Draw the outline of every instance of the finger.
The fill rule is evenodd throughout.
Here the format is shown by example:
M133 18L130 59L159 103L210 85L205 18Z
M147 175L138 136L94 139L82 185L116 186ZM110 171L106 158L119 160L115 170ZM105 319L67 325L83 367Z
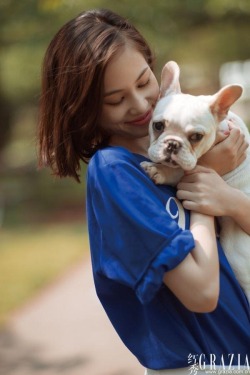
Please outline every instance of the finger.
M242 143L242 134L238 128L233 128L235 129L232 129L229 135L224 141L223 143L224 147L229 149L233 147L238 147L238 145L241 141Z
M243 134L240 128L236 127L235 127L231 129L230 132L229 138L233 139L234 140L239 138L241 134Z
M244 162L244 161L247 157L246 153L244 153L240 156L238 157L240 158L238 158L236 167L240 165L240 164Z
M199 174L197 173L192 173L194 174L190 174L184 175L180 181L177 186L177 190L178 189L180 185L181 186L180 184L185 183L192 184L197 183L197 182L199 178Z
M245 140L244 138L243 140L239 146L238 150L238 154L240 154L245 153L249 146L249 145Z
M249 142L247 141L245 135L242 133L241 137L240 135L241 143L245 144L246 148L249 146Z
M177 188L178 191L182 190L185 191L193 191L197 190L195 188L196 185L194 180L193 182L192 180L190 181L186 181L178 183Z
M246 159L247 155L247 150L249 146L247 142L243 141L245 142L242 142L237 151L237 166L238 166Z
M197 164L193 169L189 171L185 171L185 175L193 175L201 173L211 173L211 169L207 167Z
M186 209L190 211L197 211L198 209L198 205L194 202L190 200L183 200L182 202L182 206Z
M192 192L185 190L178 190L176 194L177 198L180 200L187 200L192 201L192 197L194 196L193 192Z
M239 129L239 125L240 124L236 125L237 121L236 123L236 118L231 118L229 119L227 125L228 123L229 130L235 129L235 128Z
M236 157L239 155L241 149L244 149L245 151L244 140L241 138L239 138L239 139L235 141L232 145L231 149L233 153L234 153Z
M238 127L234 127L230 130L230 134L231 136L236 138L239 137L240 134L243 134L240 128Z
M227 123L230 131L231 130L234 128L238 128L237 127L233 121L234 120L229 119Z
M206 167L200 166L202 165L198 165L191 171L186 171L184 175L181 179L179 183L185 182L186 183L190 183L194 184L200 182L205 178L207 178L209 174L214 173L216 173L211 169Z
M232 149L238 159L246 150L247 150L248 146L247 142L245 140L245 136L242 134L241 134L232 146Z
M215 143L215 145L223 141L227 138L230 133L228 130L228 132L220 131L218 133L217 131L216 137L214 145Z

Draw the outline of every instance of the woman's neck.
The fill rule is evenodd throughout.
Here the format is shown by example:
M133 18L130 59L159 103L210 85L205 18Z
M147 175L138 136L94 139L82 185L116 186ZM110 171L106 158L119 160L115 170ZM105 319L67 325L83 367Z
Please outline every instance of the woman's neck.
M150 137L146 136L142 138L131 139L127 138L122 138L112 137L109 144L112 146L120 146L125 148L129 150L130 152L142 155L146 157L148 157L149 138Z

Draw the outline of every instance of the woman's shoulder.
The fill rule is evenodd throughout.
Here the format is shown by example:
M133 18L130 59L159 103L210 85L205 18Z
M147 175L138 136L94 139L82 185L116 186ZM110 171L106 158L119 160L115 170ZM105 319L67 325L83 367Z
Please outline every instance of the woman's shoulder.
M121 164L133 164L139 166L140 162L146 159L143 156L131 153L130 151L123 147L117 146L109 146L104 148L97 151L91 159L89 163L89 168L90 170L111 165L116 164L116 165Z
M116 180L123 184L127 181L133 182L133 185L137 184L153 184L152 180L150 180L146 173L142 168L140 164L142 161L147 160L144 156L137 154L131 152L123 147L114 146L110 147L107 147L97 151L90 160L87 171L87 177L89 184L98 181L110 181L107 183L111 184L112 182L114 185Z

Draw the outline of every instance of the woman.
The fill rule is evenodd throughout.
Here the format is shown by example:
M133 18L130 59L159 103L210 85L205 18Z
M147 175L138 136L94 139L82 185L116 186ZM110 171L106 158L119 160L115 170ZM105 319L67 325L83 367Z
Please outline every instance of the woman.
M168 186L156 186L141 169L140 162L147 159L148 137L148 127L159 92L159 87L153 72L153 56L147 43L134 27L121 17L108 10L96 10L83 13L63 26L52 40L46 54L43 69L43 82L40 112L40 165L49 165L57 176L72 176L79 182L80 161L89 162L87 181L87 212L93 271L97 294L113 325L124 343L145 367L148 374L188 374L192 370L202 372L206 366L229 366L229 355L233 353L232 364L244 366L250 349L250 326L249 305L215 236L214 215L231 215L246 232L250 234L250 224L247 216L250 206L250 199L229 187L219 176L232 170L244 160L247 146L243 137L237 129L232 129L202 160L203 165L186 175L178 186L177 196L184 201L184 206L192 212L185 210L176 197L176 190Z

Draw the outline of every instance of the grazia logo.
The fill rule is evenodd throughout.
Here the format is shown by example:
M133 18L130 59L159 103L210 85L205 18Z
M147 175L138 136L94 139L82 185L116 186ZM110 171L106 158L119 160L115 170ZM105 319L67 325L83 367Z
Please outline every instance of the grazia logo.
M188 356L188 360L189 368L190 371L189 374L196 375L199 369L198 359L198 355L196 354L191 354L191 352Z
M219 357L214 354L210 354L208 357L203 354L197 355L199 354L194 354L190 353L187 359L189 367L189 375L195 375L200 374L200 370L204 374L215 374L219 375L226 374L235 374L239 375L250 374L250 368L248 355L244 356L240 354L232 354L222 355Z

